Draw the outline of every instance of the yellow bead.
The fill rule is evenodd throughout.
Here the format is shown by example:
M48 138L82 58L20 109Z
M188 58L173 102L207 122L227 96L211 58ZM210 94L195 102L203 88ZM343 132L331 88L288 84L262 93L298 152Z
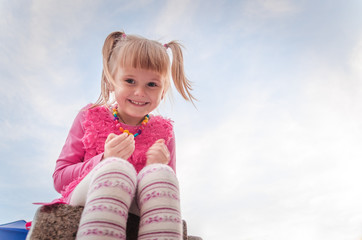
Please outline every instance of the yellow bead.
M124 130L123 132L129 134L130 134L128 130Z

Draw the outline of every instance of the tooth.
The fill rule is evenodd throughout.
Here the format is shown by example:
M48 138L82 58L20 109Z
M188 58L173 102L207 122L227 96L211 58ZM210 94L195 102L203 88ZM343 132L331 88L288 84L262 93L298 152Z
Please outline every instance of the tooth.
M131 100L132 103L139 105L144 105L144 103L138 102Z

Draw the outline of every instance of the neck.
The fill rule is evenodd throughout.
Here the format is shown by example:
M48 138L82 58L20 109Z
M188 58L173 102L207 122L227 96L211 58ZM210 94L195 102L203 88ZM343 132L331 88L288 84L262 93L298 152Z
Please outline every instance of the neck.
M118 112L119 120L123 123L129 125L136 126L141 124L144 119L144 117L140 118L142 119L134 118L126 118L122 117Z
M117 122L121 122L125 124L135 126L147 123L149 118L149 115L143 116L142 118L132 117L127 115L123 115L122 112L118 112L117 108L119 107L116 105L110 109L112 113L112 114Z

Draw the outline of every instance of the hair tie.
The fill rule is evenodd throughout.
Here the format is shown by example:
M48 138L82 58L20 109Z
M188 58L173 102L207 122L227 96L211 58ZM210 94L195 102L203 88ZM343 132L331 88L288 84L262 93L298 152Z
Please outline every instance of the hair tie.
M121 36L121 39L124 39L122 40L126 39L127 36L124 32Z
M169 45L167 44L162 45L167 49L169 48Z

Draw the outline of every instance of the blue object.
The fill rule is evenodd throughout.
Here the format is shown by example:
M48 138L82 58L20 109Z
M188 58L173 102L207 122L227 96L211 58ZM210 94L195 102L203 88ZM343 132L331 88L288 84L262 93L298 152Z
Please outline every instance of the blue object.
M28 231L25 226L27 221L21 220L18 221L0 225L0 239L3 240L25 240L28 233Z

